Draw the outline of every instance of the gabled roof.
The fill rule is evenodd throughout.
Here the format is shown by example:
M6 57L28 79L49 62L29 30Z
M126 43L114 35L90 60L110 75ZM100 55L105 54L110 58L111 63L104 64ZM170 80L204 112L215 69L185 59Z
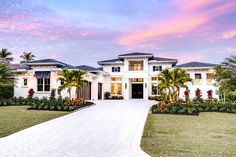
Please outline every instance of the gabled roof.
M76 69L78 69L91 72L95 72L100 71L99 69L89 66L85 65L81 65L79 66L75 66Z
M153 57L153 53L144 53L138 52L134 52L132 53L128 53L119 55L118 57L120 58L133 57L138 57L142 56Z
M183 64L175 66L178 67L182 68L183 66L183 68L186 67L186 68L191 67L214 67L218 65L216 64L209 63L199 62L190 62Z

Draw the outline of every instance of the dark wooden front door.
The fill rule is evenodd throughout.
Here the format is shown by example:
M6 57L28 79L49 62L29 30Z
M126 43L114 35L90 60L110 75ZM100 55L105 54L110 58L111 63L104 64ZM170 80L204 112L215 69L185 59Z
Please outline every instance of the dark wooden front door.
M143 84L132 84L132 98L143 98Z
M91 82L89 82L85 83L85 84L80 90L77 96L77 98L84 98L86 100L91 100Z
M98 98L99 100L102 99L102 83L98 83Z

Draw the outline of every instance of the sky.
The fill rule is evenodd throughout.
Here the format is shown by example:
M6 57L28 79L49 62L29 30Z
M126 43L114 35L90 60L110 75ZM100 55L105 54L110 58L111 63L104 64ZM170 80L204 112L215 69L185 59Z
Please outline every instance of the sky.
M14 54L15 63L20 61L19 56L24 52L31 52L39 59L50 58L59 60L72 65L88 65L98 67L97 61L116 58L120 54L135 52L146 52L153 53L158 57L164 57L178 59L180 64L192 61L197 61L213 63L219 63L231 55L236 55L236 0L128 0L47 0L0 0L0 48L6 48Z

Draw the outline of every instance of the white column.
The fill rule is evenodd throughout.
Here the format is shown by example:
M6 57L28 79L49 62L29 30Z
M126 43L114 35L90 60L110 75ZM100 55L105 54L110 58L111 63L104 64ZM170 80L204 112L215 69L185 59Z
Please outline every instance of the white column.
M93 78L93 80L91 84L91 100L98 100L98 78Z

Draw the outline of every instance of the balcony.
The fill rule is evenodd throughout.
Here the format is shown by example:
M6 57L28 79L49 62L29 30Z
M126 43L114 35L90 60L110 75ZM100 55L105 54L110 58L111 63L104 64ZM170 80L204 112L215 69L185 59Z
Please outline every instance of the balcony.
M143 71L143 66L141 65L129 65L129 71Z

